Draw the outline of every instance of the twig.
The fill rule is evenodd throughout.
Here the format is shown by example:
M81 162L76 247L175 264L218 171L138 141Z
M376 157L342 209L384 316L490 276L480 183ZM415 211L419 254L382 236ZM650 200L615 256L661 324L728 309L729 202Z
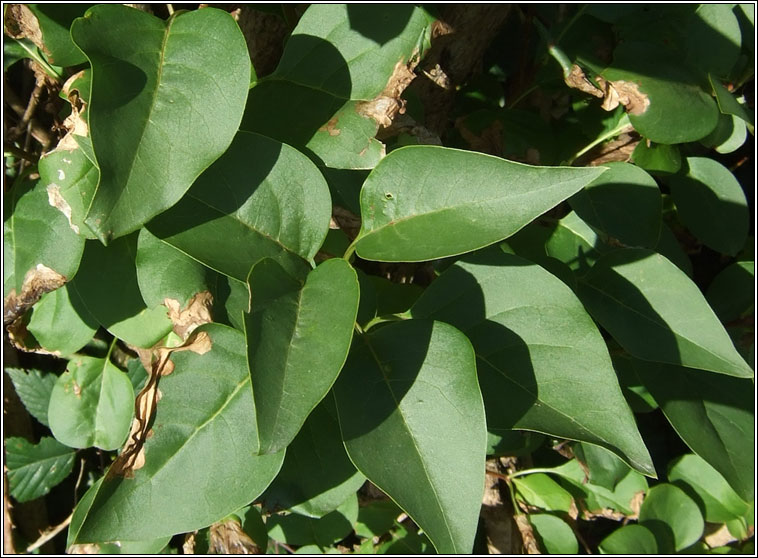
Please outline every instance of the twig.
M42 534L34 543L27 547L26 552L30 553L40 547L47 542L53 538L69 525L73 516L73 512L60 524Z
M4 510L3 535L3 554L15 554L16 552L13 543L12 532L13 534L13 526L11 514L11 506L8 491L8 481L5 467L3 467L3 506Z
M19 148L12 144L7 143L3 146L4 148L4 153L10 154L19 159L23 159L31 162L36 164L40 158L36 154L25 151L23 149Z
M44 86L44 79L37 78L36 83L24 112L21 116L21 120L17 126L14 129L10 130L10 134L13 135L20 134L23 129L27 127L38 104L40 99L40 95Z
M80 469L79 473L74 489L74 508L78 501L77 493L82 479L85 463L85 458L82 458L80 464Z

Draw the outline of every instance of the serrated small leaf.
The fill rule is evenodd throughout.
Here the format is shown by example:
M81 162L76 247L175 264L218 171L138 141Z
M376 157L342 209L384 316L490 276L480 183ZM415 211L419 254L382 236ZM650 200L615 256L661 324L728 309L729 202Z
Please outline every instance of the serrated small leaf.
M602 168L533 167L478 153L434 146L408 146L393 151L371 173L364 184L361 194L361 229L355 244L357 254L365 259L384 261L421 261L455 255L483 247L506 238L546 211L576 192L604 172Z
M754 403L754 387L750 380L738 378L675 366L639 361L634 361L638 375L660 406L668 420L685 443L697 454L704 459L724 477L741 498L749 502L754 496Z
M286 447L294 438L311 411L328 392L344 364L350 345L359 301L359 286L354 270L345 260L337 258L325 261L308 274L304 285L290 276L274 260L266 259L254 266L248 280L252 301L252 312L245 316L245 331L248 348L248 360L256 405L259 444L258 453L274 453Z
M75 452L52 438L43 436L38 444L32 444L23 438L15 437L5 439L5 461L10 489L10 493L18 502L25 502L36 499L49 493L50 489L62 481L72 471Z
M118 449L125 441L132 420L134 405L134 391L129 378L120 370L107 360L83 356L78 356L69 362L67 369L58 379L51 395L48 413L51 431L57 440L71 447L84 448L93 446L106 450Z
M311 413L296 437L288 447L282 469L261 498L266 508L273 511L286 509L310 517L319 518L336 509L365 482L365 477L357 471L349 459L342 444L338 422L327 407L333 404L331 400L325 400Z
M609 253L600 259L579 283L578 293L590 313L629 353L638 358L698 368L738 377L751 378L755 374L735 349L728 335L696 285L667 259L651 251L642 249L624 249Z
M435 281L424 293L411 310L414 317L427 317L452 323L469 337L476 350L479 376L487 411L488 427L499 429L521 428L603 445L646 474L654 474L652 463L619 387L604 341L579 301L566 285L536 264L493 248L463 258Z
M152 234L208 267L239 281L245 282L252 266L264 258L273 258L290 273L299 277L308 268L303 260L312 260L327 234L331 213L331 202L327 184L318 169L303 155L289 146L254 133L240 131L225 154L202 174L180 202L150 222L148 228Z
M347 362L334 388L343 440L351 460L364 475L400 505L428 535L439 552L470 552L473 546L482 494L486 441L485 416L478 385L473 350L465 336L448 324L426 320L410 320L386 325L357 338Z
M202 171L226 150L239 126L249 86L250 61L242 32L229 14L214 8L177 13L166 22L141 10L119 5L99 5L90 9L71 26L71 37L87 57L93 68L92 94L89 107L90 133L100 173L100 182L88 211L86 223L103 242L132 232L151 218L176 203Z
M642 504L639 514L639 523L652 531L655 536L660 551L667 553L674 550L678 551L686 548L696 542L703 535L704 523L703 518L696 503L679 488L672 484L664 483L651 488ZM665 548L670 536L674 546L669 550Z
M150 437L144 444L145 465L134 472L133 478L107 478L87 503L82 499L82 514L86 515L76 536L76 542L94 542L126 539L147 540L191 531L205 527L247 505L262 493L280 469L284 453L255 457L253 453L257 438L254 406L245 356L244 335L234 329L217 324L207 324L195 330L209 334L212 346L210 351L202 355L189 351L175 353L170 357L175 364L174 372L160 379L159 388L163 396L158 403Z
M67 285L42 296L33 308L33 312L29 322L27 328L47 351L56 351L65 356L70 355L82 348L92 339L99 325L90 313L74 306L70 300L69 288Z
M106 247L99 242L92 240L88 241L83 255L80 271L69 286L73 308L82 308L82 313L88 312L104 327L115 336L138 347L150 347L172 329L172 324L166 314L166 308L162 306L147 308L140 293L135 264L135 256L137 248L137 232L128 236L119 238Z
M750 218L745 194L740 184L731 172L717 161L703 157L688 157L686 161L687 165L687 173L672 176L667 179L679 217L688 229L703 243L713 249L734 256L742 249L748 233Z
M15 368L6 368L5 371L10 377L14 385L16 392L27 411L43 425L49 426L48 417L48 408L51 393L58 377L54 374L50 373L45 373L39 370L33 369L27 371Z
M612 162L605 165L608 170L569 199L570 205L581 219L598 230L628 246L654 247L658 242L660 233L662 209L661 195L655 180L642 169L629 163Z

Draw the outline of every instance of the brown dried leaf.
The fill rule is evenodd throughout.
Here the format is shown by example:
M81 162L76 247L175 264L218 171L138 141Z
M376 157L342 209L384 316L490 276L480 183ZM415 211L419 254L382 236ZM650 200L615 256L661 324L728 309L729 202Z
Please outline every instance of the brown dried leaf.
M79 91L74 85L77 80L83 75L84 69L69 78L63 85L62 90L68 99L71 106L71 114L63 121L63 128L67 130L66 134L57 145L56 150L73 151L80 148L73 135L87 137L89 133L87 123L83 116L87 106L81 97Z
M214 554L262 554L261 550L250 537L243 531L239 522L233 519L215 523L210 526L210 539L208 552Z
M95 543L88 543L86 544L74 544L69 547L66 552L69 554L100 554L100 548L99 544Z
M513 517L520 532L524 546L528 554L541 554L534 533L531 523L530 523L527 515L523 514L518 514Z
M374 119L379 125L385 128L389 127L397 114L403 114L405 110L405 101L400 98L403 92L416 76L413 70L417 63L417 56L413 55L408 63L403 63L402 59L398 61L383 91L374 100L357 103L356 110L360 115Z
M628 113L635 115L640 115L644 113L650 105L650 101L647 95L641 92L637 83L620 80L611 82L607 81L601 76L597 76L597 81L605 89L605 98L601 108L608 111L615 109L619 104L623 105Z
M718 526L710 524L707 524L706 529L706 534L704 538L705 543L710 547L713 548L721 547L738 540L730 533L726 524Z
M571 68L569 75L564 78L565 83L570 87L592 95L599 98L603 98L605 94L602 90L593 85L588 79L581 68L578 65L574 64Z
M52 269L40 263L36 267L29 270L25 275L20 294L13 288L4 299L4 325L7 326L19 318L34 304L38 301L43 294L50 292L64 285L66 281L65 277Z
M108 473L109 478L117 475L129 478L133 477L133 471L141 468L145 465L144 443L150 437L152 432L149 427L161 395L158 385L161 377L171 374L174 369L174 364L170 359L171 353L189 350L201 355L207 353L212 347L211 339L205 331L192 333L183 345L171 348L167 347L159 347L153 351L153 359L150 366L148 381L135 399L135 416L132 423L130 433L121 452L112 465Z
M27 6L22 4L8 4L5 10L4 24L5 30L11 37L18 39L27 38L33 42L37 47L49 54L45 47L41 30L37 18Z
M186 308L182 311L180 304L177 300L166 298L163 303L168 309L168 316L173 323L173 331L184 340L199 326L203 324L212 322L210 311L213 303L213 298L210 292L204 291L195 294L187 304Z
M195 548L195 543L196 531L191 533L186 533L182 547L183 554L194 554Z
M634 520L638 519L641 506L644 500L645 496L645 491L637 491L632 498L629 503L629 508L632 510L633 514L628 516L629 518Z

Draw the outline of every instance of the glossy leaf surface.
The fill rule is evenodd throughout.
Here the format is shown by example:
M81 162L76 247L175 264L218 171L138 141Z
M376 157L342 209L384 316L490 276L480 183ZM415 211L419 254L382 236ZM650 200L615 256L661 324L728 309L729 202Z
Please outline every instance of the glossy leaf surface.
M543 213L576 192L604 172L602 168L593 168L533 167L482 154L433 146L410 146L393 151L371 173L364 184L361 194L361 210L362 224L356 245L356 253L364 259L384 261L420 261L455 255L483 247L506 238Z
M365 477L357 471L347 456L341 440L339 425L333 413L333 401L329 398L315 408L288 448L281 470L262 498L266 507L271 510L289 509L302 515L319 518L336 509L365 482Z
M569 200L570 205L581 219L598 230L628 246L636 246L655 247L658 242L660 232L662 207L660 191L654 179L643 170L633 164L616 162L604 165L610 169L594 180Z
M166 314L166 308L162 306L147 308L140 294L135 264L135 256L137 245L137 233L125 237L119 238L107 247L96 241L88 241L82 260L81 269L74 281L69 284L71 300L75 308L82 308L82 313L88 312L104 327L115 336L131 344L141 347L150 347L171 330L172 325Z
M76 273L79 266L85 240L72 231L65 216L49 204L47 192L39 181L35 186L28 184L18 184L10 193L16 200L10 216L4 220L3 250L4 254L4 297L14 288L19 294L27 273L34 270L41 264L70 280Z
M214 8L176 14L166 22L143 11L118 5L99 5L91 9L71 26L71 36L78 47L85 53L93 68L92 95L89 108L90 133L100 172L100 181L85 221L104 243L133 231L157 214L176 203L202 171L227 149L239 125L249 86L250 63L244 37L230 15Z
M672 484L664 483L651 488L642 504L639 514L639 523L651 530L655 536L660 550L665 551L665 541L669 536L673 539L674 550L678 551L688 547L697 541L703 533L704 521L696 503L679 488Z
M713 159L701 157L689 157L686 159L688 170L687 174L672 176L668 180L680 219L701 242L717 251L731 255L735 255L743 248L748 232L750 218L745 195L741 186L732 173L725 167Z
M99 325L95 319L86 311L74 307L70 300L69 288L65 286L42 296L39 302L35 304L33 312L27 328L46 350L58 352L62 355L69 355L76 352L87 344L95 333Z
M696 285L666 258L648 250L638 249L626 249L609 253L599 260L579 284L579 295L592 316L633 356L647 360L678 364L744 378L753 377L753 371L736 351L728 335Z
M210 268L240 281L245 281L252 266L263 258L273 258L290 273L299 276L306 268L304 260L312 259L325 238L331 214L331 203L327 185L318 169L303 155L289 146L254 133L240 132L221 158L202 174L179 203L152 221L148 226L151 233Z
M749 502L754 496L754 438L752 433L754 426L754 390L751 380L730 377L681 367L636 361L636 368L638 375L660 406L668 420L685 443L697 454L704 459L724 477L741 498Z
M91 502L86 519L82 523L76 542L110 541L123 539L145 540L186 532L205 527L246 505L262 493L278 472L284 457L283 453L257 457L253 455L257 440L254 405L246 363L244 335L235 330L215 323L199 327L211 337L212 349L203 356L190 351L176 353L171 357L175 364L174 372L160 380L159 388L162 393L152 428L153 434L145 443L145 466L133 472L134 478L113 477L104 481Z
M697 502L702 503L705 520L712 523L721 523L740 518L749 511L749 505L739 497L718 472L702 458L692 453L679 458L669 466L668 481L678 486L686 492Z
M340 425L345 446L352 461L363 474L402 507L427 534L439 552L470 552L473 544L481 501L486 441L485 417L478 385L473 350L465 336L448 324L423 320L411 320L386 325L356 339L347 362L335 386ZM386 467L388 463L403 463L402 467Z
M520 428L603 445L646 474L653 473L652 463L619 387L605 344L599 332L572 291L558 279L539 266L519 257L492 248L462 259L429 286L412 310L413 317L428 317L450 323L468 335L476 351L479 376L488 416L488 428L503 429Z
M38 444L32 444L23 438L17 437L10 437L5 440L5 464L9 486L9 493L19 502L25 502L36 499L49 493L50 489L62 481L72 471L75 452L69 448L50 437L43 437Z
M359 290L357 278L351 266L343 259L336 258L325 261L309 274L304 285L291 277L274 260L264 260L253 268L248 279L252 300L252 312L245 317L245 331L248 349L248 360L255 399L260 453L274 453L286 447L294 438L309 414L330 389L345 362L350 345L358 306Z
M125 440L131 424L134 406L134 393L132 385L127 376L108 360L83 356L78 356L70 361L66 371L58 379L51 395L48 413L51 430L57 440L71 447L82 448L93 446L106 450L118 449Z

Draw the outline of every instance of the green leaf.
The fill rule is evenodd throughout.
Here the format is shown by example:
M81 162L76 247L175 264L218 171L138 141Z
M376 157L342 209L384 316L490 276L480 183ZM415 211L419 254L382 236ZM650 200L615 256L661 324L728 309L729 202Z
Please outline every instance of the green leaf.
M25 502L36 499L49 493L51 489L69 475L73 467L75 452L52 438L44 437L35 445L20 437L10 437L5 440L5 463L11 495L19 502Z
M685 443L697 454L704 459L724 477L741 498L748 502L754 498L754 413L754 387L750 380L742 379L679 367L635 361L638 375L660 406L668 420Z
M557 222L554 229L544 244L544 248L547 255L568 265L572 270L583 273L599 258L601 254L609 250L609 246L602 241L594 229L578 216L577 212L571 211L567 215Z
M324 397L336 379L348 354L359 301L359 287L355 272L345 260L337 258L325 261L309 274L304 285L291 277L273 260L265 259L252 269L248 281L252 299L252 312L245 316L245 331L248 347L248 360L256 405L259 446L258 453L274 453L286 447L295 437L311 411Z
M667 144L683 143L698 140L709 134L715 127L718 120L719 110L711 96L700 88L695 79L676 57L663 51L661 47L650 42L622 41L615 50L613 64L602 73L607 81L622 81L635 84L640 95L640 109L630 111L629 118L635 129L643 136L656 143ZM649 104L645 108L645 98Z
M660 192L654 179L640 168L628 163L612 162L605 165L608 170L570 198L569 203L579 217L591 226L629 246L655 247L658 242L661 225L662 204Z
M266 524L269 537L274 540L296 545L316 544L321 547L327 547L342 539L350 533L358 517L358 502L356 494L352 494L335 510L319 519L312 518L295 513L284 515L273 515L269 517Z
M137 248L137 233L125 237L119 238L107 247L96 241L88 241L82 259L80 270L74 280L69 284L72 303L80 314L88 312L104 327L115 336L130 344L140 347L150 347L172 329L172 324L166 314L166 308L162 306L147 308L140 293L135 265L135 256Z
M667 179L681 220L694 235L703 243L713 249L734 256L743 248L748 232L750 218L745 195L741 186L732 173L723 165L712 159L700 157L688 157L686 160L688 168L687 174L674 175Z
M697 505L687 494L675 485L664 483L651 488L642 504L639 514L639 521L641 525L648 528L654 534L661 552L668 553L666 542L670 536L674 546L672 550L681 550L695 543L703 535L704 525L703 518Z
M262 497L265 507L270 510L281 510L286 509L310 517L319 518L336 509L365 482L365 477L357 471L347 456L341 440L338 422L327 407L334 404L330 401L324 401L314 409L293 441L288 447L282 469Z
M241 129L255 131L289 144L307 153L319 164L334 168L355 169L371 169L384 155L384 146L374 138L379 125L379 116L371 118L372 104L360 102L372 100L384 90L397 65L404 65L413 57L420 57L432 20L422 8L408 5L332 5L310 5L287 41L279 66L273 75L261 81L251 90Z
M529 514L529 521L532 525L538 540L543 548L550 554L578 554L578 543L574 534L570 526L564 521L556 516L548 514Z
M27 327L44 348L50 351L56 351L63 355L73 354L86 345L92 338L97 330L99 324L89 313L76 308L71 302L68 285L42 296L39 302L34 305L32 315Z
M478 153L433 146L408 146L393 151L371 173L364 184L361 194L362 226L356 242L356 252L364 259L384 261L421 261L455 255L483 247L506 238L546 211L576 192L604 172L602 168L533 167Z
M727 114L721 114L716 128L707 136L699 142L708 147L712 147L719 153L725 154L734 152L742 146L747 139L747 127L746 123L736 116Z
M570 493L564 489L547 475L542 473L536 473L521 477L516 477L512 478L512 482L516 490L517 497L528 504L549 511L558 511L569 512L573 500Z
M716 98L720 110L722 114L727 114L735 116L745 121L748 125L753 126L754 120L754 114L735 98L735 96L723 85L721 81L709 75L709 80Z
M476 379L474 354L469 342L463 334L447 324L425 320L411 320L387 324L357 338L335 388L341 431L348 454L358 470L394 500L424 530L440 553L470 552L473 546L481 503L486 443L486 426L480 391Z
M721 320L726 323L753 312L755 304L755 288L754 261L739 261L728 266L719 273L710 284L706 292L706 298L710 306Z
M154 540L138 541L122 541L100 542L90 546L86 546L88 551L96 550L98 554L108 554L115 555L124 554L133 555L162 554L165 548L170 541L171 537L162 537Z
M661 229L661 233L658 245L656 247L656 251L667 258L689 277L693 277L693 267L689 257L682 247L671 229L663 222Z
M629 468L626 464L612 453L602 447L584 443L581 443L574 446L574 452L578 459L586 465L589 471L589 481L595 485L604 487L611 491L613 491L617 483L627 475Z
M58 377L54 374L41 372L40 370L32 369L28 371L16 368L5 368L6 373L10 376L17 394L23 403L28 412L43 425L49 426L48 417L47 415L50 397L54 386Z
M229 14L214 8L178 13L166 22L143 11L118 5L99 5L88 10L84 18L76 19L71 28L71 36L78 47L85 53L93 68L92 96L88 110L91 137L100 170L100 180L85 221L103 242L132 232L151 218L175 204L202 171L224 152L231 142L241 120L250 80L250 61L243 35Z
M69 29L74 19L82 15L92 4L29 4L27 6L37 19L41 33L45 51L50 62L58 66L74 66L84 63L86 59L85 55L75 46L71 39Z
M734 347L728 335L695 284L667 259L651 251L642 249L623 249L604 255L580 281L578 293L591 315L633 356L647 360L677 364L744 378L753 377L753 372Z
M651 531L642 525L634 524L629 524L621 527L615 530L601 541L598 548L601 554L633 555L652 554L658 554L659 552L655 537Z
M400 515L401 511L394 502L387 500L374 500L359 508L358 519L355 528L356 535L370 539L376 536L380 536L390 531L395 523L395 519Z
M67 369L58 379L52 392L48 412L50 427L57 440L71 447L84 448L93 446L106 450L118 449L124 442L131 426L134 406L134 393L132 385L128 377L108 360L83 356L79 356L69 362Z
M679 149L676 145L659 144L653 143L648 140L642 139L637 145L634 150L631 157L634 164L651 173L677 173L681 167L681 156Z
M686 41L687 63L702 72L726 77L739 57L742 38L739 23L731 5L723 4L700 4L689 19L685 32Z
M19 294L27 274L34 274L40 265L50 268L68 280L74 277L79 267L85 240L72 231L64 215L51 206L48 200L48 195L41 183L37 182L34 186L26 184L15 186L9 195L16 199L11 215L4 221L4 290L6 297L12 288Z
M291 274L300 276L306 268L304 260L312 260L327 234L331 213L331 203L326 182L316 167L303 155L289 146L256 134L240 131L225 154L202 174L181 201L149 223L148 229L154 235L208 267L244 283L252 266L264 258L273 258Z
M239 509L259 496L278 473L284 457L283 453L255 457L253 451L257 444L255 411L246 362L244 336L233 328L209 323L197 329L210 335L212 350L202 355L189 351L173 353L174 373L160 379L159 388L162 394L152 427L153 433L144 444L145 466L133 472L133 478L114 477L105 480L93 498L77 537L77 542L94 542L126 539L145 540L187 532L205 527Z
M704 513L705 520L712 523L724 523L744 516L748 511L749 505L740 498L729 485L720 473L699 456L690 453L679 458L669 466L668 481L678 486L697 502L702 503L701 508Z
M487 411L488 427L500 429L519 428L599 444L614 452L645 474L654 474L652 463L619 387L604 341L574 293L558 279L535 264L516 256L490 249L465 257L432 283L412 309L413 317L428 317L450 323L468 335L475 347L480 381Z

